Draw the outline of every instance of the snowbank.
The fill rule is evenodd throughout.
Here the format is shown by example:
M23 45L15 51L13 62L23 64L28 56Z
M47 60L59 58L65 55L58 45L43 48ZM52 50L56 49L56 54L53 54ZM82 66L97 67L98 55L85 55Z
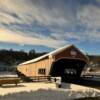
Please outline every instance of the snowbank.
M86 97L91 97L100 96L100 91L95 89L84 87L83 87L76 85L70 84L72 85L68 84L66 85L66 89L62 88L57 88L55 84L53 83L22 83L17 87L16 87L13 85L7 85L0 88L0 100L71 100L75 98Z

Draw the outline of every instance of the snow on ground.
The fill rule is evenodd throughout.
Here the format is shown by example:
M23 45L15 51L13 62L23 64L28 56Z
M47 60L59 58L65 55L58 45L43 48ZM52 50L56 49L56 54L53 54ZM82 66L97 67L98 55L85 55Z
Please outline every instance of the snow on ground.
M13 72L0 72L0 78L7 77L18 77L18 75Z
M71 84L72 85L68 84L63 84L63 87L61 88L57 88L55 84L56 83L45 83L41 82L39 83L20 83L17 87L13 85L5 85L2 87L0 87L0 100L71 100L75 98L86 97L91 97L100 96L100 90L98 90L91 88L75 85Z

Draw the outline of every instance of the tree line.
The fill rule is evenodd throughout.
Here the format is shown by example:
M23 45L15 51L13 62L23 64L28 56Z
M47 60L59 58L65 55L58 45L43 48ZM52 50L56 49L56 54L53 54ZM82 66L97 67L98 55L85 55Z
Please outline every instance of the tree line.
M5 63L9 65L10 65L18 64L25 61L30 60L43 55L47 53L46 52L38 53L34 50L35 49L28 51L30 52L26 52L22 50L21 51L17 51L12 49L8 50L2 49L4 50L0 50L0 61Z

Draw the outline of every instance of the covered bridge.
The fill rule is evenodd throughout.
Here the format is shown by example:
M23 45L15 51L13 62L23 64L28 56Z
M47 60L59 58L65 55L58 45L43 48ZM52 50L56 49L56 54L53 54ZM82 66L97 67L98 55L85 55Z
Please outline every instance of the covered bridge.
M80 77L81 75L81 73L86 64L88 64L88 57L81 52L78 48L73 45L68 45L70 46L65 46L56 50L53 51L49 53L35 59L30 60L25 62L18 65L17 69L18 75L20 72L20 74L25 76L28 77L38 77L45 76L58 77L62 77L63 80L70 79L75 79Z

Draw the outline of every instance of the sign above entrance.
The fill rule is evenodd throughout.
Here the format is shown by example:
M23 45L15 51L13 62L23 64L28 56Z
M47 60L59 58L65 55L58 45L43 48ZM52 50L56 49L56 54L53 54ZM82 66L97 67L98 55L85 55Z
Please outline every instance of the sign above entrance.
M75 57L77 54L78 53L74 50L72 50L71 49L70 54Z

